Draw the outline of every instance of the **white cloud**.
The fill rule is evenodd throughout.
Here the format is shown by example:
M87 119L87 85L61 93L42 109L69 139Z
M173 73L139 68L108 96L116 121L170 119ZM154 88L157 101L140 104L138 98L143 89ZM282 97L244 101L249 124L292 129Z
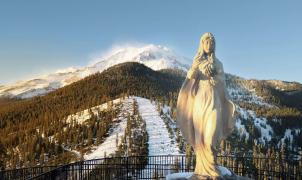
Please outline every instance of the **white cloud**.
M98 51L90 54L88 58L90 59L88 63L88 65L92 65L98 62L102 59L105 59L121 50L129 48L137 48L142 47L147 45L149 44L138 42L133 41L131 42L117 43L112 45L110 48L103 50Z

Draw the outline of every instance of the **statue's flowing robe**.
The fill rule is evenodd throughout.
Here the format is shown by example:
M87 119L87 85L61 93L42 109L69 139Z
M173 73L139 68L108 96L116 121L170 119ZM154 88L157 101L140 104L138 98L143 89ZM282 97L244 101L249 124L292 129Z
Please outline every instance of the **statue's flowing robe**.
M214 77L215 85L212 85L208 77L199 70L192 78L186 78L179 93L177 105L177 124L187 142L193 146L196 154L196 164L195 173L198 174L214 176L220 176L215 165L213 149L221 140L226 138L230 134L234 127L235 123L234 117L235 105L229 100L227 91L225 85L225 76L223 70L222 63L217 59L214 60L217 73ZM206 61L202 61L201 63L206 63Z

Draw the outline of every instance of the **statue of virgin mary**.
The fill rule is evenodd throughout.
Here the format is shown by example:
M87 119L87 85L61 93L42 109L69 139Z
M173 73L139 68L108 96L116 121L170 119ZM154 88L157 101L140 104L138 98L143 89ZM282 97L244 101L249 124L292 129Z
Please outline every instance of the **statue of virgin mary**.
M195 174L203 176L218 177L222 175L215 161L215 147L221 140L226 138L233 130L235 122L234 118L235 106L229 99L225 83L225 76L222 63L215 57L215 40L213 35L207 32L201 37L199 49L194 59L193 64L188 73L179 93L177 105L177 124L181 131L183 136L187 142L192 145L196 155L196 165L194 173Z

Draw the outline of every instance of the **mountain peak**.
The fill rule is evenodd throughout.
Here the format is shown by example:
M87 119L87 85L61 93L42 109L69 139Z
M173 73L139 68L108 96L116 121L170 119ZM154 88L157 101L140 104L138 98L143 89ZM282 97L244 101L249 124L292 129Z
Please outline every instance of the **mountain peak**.
M167 69L171 68L174 69L180 69L186 71L190 67L186 64L189 60L177 54L170 49L164 46L151 44L142 46L131 46L117 47L113 49L108 53L104 56L95 60L95 64L90 67L92 68L105 67L107 68L113 65L125 62L138 62L144 64L150 68L154 70Z
M167 47L159 45L149 44L141 46L122 46L113 48L110 52L105 55L101 57L96 59L94 64L84 67L80 68L70 67L65 69L57 70L56 72L46 75L37 77L33 79L27 80L22 80L12 84L0 86L0 97L6 96L10 97L14 97L27 98L39 95L45 94L59 88L77 81L87 76L95 73L104 71L114 65L127 62L137 62L145 65L150 68L154 70L169 69L179 69L185 71L189 70L189 66L185 64L190 61L189 60L177 54Z

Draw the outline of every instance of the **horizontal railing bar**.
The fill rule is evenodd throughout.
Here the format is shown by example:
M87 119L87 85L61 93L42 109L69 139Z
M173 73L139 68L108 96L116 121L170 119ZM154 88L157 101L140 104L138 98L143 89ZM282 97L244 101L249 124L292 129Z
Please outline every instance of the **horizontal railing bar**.
M7 177L7 179L40 179L58 177L58 178L65 177L64 179L68 177L74 177L77 179L89 178L95 174L101 174L101 176L110 177L119 177L123 178L124 176L142 179L150 179L154 172L162 173L161 177L164 177L168 173L173 171L181 172L194 170L193 164L196 156L176 155L155 155L153 156L139 156L117 157L108 157L97 159L75 162L68 164L57 166L40 166L6 170L4 171L0 171L0 177ZM236 156L236 155L218 155L217 160L222 165L242 175L254 175L256 179L263 179L263 177L274 178L279 178L302 179L302 168L299 160L276 159L269 157ZM259 164L260 167L249 168L249 165L254 164L254 163ZM274 163L278 163L277 168L273 168ZM288 163L287 166L281 166L284 162ZM239 167L240 164L244 167Z

